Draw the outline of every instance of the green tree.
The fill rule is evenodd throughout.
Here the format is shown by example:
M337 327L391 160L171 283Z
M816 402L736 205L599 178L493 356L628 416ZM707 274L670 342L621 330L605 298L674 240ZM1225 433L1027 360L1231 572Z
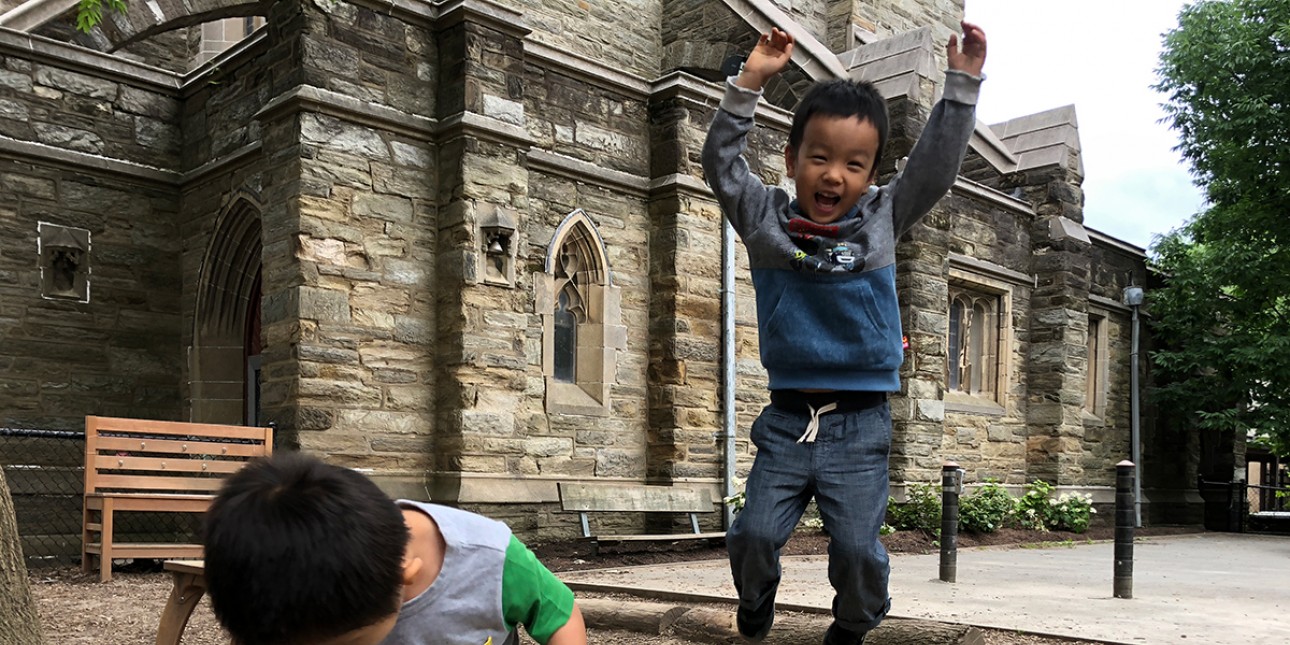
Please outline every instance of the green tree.
M1290 85L1290 3L1285 0L1201 0L1182 9L1177 27L1166 34L1155 88L1166 95L1166 120L1180 133L1180 150L1207 196L1207 208L1154 244L1155 261L1167 284L1151 293L1150 308L1158 350L1152 354L1157 371L1158 402L1203 430L1242 434L1252 430L1281 455L1290 455L1290 285L1290 116L1285 91Z
M102 21L102 16L104 0L79 0L76 19L77 30L87 33ZM110 10L125 12L126 8L124 0L106 0L107 5Z

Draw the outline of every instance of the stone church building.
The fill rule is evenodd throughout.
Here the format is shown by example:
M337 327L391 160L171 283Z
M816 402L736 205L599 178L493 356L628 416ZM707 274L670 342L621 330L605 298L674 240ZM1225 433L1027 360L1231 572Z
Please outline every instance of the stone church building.
M368 472L394 494L466 506L504 519L528 538L572 535L578 516L559 512L556 482L631 482L707 488L718 498L752 463L747 428L767 399L745 250L727 236L697 158L725 76L763 31L777 25L798 37L792 67L767 90L747 152L754 169L768 184L785 185L783 151L793 106L812 81L842 77L873 80L888 99L893 126L885 178L913 144L940 90L945 43L963 15L963 0L134 0L87 35L73 31L76 0L0 1L0 426L77 429L87 414L277 426L279 441ZM993 478L1016 486L1037 478L1111 502L1115 463L1130 456L1130 308L1120 303L1124 287L1146 284L1145 250L1082 226L1082 161L1074 107L978 126L959 181L929 216L900 242L897 265L907 352L900 392L893 394L892 486L935 480L947 459L964 466L969 484ZM1141 427L1148 522L1195 518L1196 441L1153 426L1149 413Z

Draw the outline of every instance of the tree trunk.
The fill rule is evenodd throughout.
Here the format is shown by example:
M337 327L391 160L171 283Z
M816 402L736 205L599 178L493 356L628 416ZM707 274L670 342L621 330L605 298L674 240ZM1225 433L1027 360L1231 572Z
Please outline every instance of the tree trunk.
M3 469L0 469L0 643L7 645L41 645L42 640L39 620L30 590L25 563L17 530L14 508Z
M636 631L651 635L666 634L695 643L718 644L745 643L735 630L734 612L728 609L670 604L666 602L638 602L581 597L577 602L589 627L595 628ZM866 637L866 644L881 645L984 645L984 635L975 627L909 619L888 619ZM829 615L778 612L768 641L783 645L818 645L831 622Z

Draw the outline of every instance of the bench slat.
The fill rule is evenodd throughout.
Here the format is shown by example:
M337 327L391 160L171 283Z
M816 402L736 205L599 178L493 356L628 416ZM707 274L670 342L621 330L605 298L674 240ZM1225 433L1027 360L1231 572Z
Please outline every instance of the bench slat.
M200 459L182 456L173 458L152 458L123 456L99 455L94 460L95 467L103 477L105 471L147 471L159 474L174 472L189 473L209 473L230 474L236 472L246 465L246 461Z
M102 510L104 500L111 500L114 511L180 512L204 513L214 500L214 495L167 495L96 493L85 497L86 508L90 510Z
M140 438L118 437L98 437L94 447L98 451L124 452L154 454L173 454L198 456L203 455L251 458L265 456L268 452L263 444L245 443L230 443L213 441L214 437L202 437L198 440L156 439L149 437Z
M622 535L595 535L580 539L601 542L633 542L656 541L673 541L703 539L709 540L722 539L726 536L726 532L706 532L708 533L656 534Z
M178 476L174 477L156 476L101 474L95 478L95 493L104 489L125 490L160 491L189 491L212 492L217 491L223 483L224 477L186 477Z
M91 416L87 418L87 429L92 425L97 432L148 434L180 436L205 436L244 440L265 440L269 435L270 429L261 427L209 424Z
M203 554L203 546L198 544L162 543L112 543L111 548L111 557L116 558L201 558ZM101 554L102 544L93 542L87 544L84 549L87 553Z
M708 489L667 486L618 484L567 483L561 482L558 486L562 507L564 511L665 512L690 513L714 511L714 505Z

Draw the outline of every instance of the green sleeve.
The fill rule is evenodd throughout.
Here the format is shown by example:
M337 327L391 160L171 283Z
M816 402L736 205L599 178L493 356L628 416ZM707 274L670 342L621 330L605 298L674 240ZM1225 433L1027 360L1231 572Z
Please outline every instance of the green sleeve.
M523 625L530 636L539 643L544 645L557 630L564 626L572 614L574 603L573 592L542 564L524 544L512 535L505 557L502 584L502 598L503 616L508 628L513 629L518 625Z

